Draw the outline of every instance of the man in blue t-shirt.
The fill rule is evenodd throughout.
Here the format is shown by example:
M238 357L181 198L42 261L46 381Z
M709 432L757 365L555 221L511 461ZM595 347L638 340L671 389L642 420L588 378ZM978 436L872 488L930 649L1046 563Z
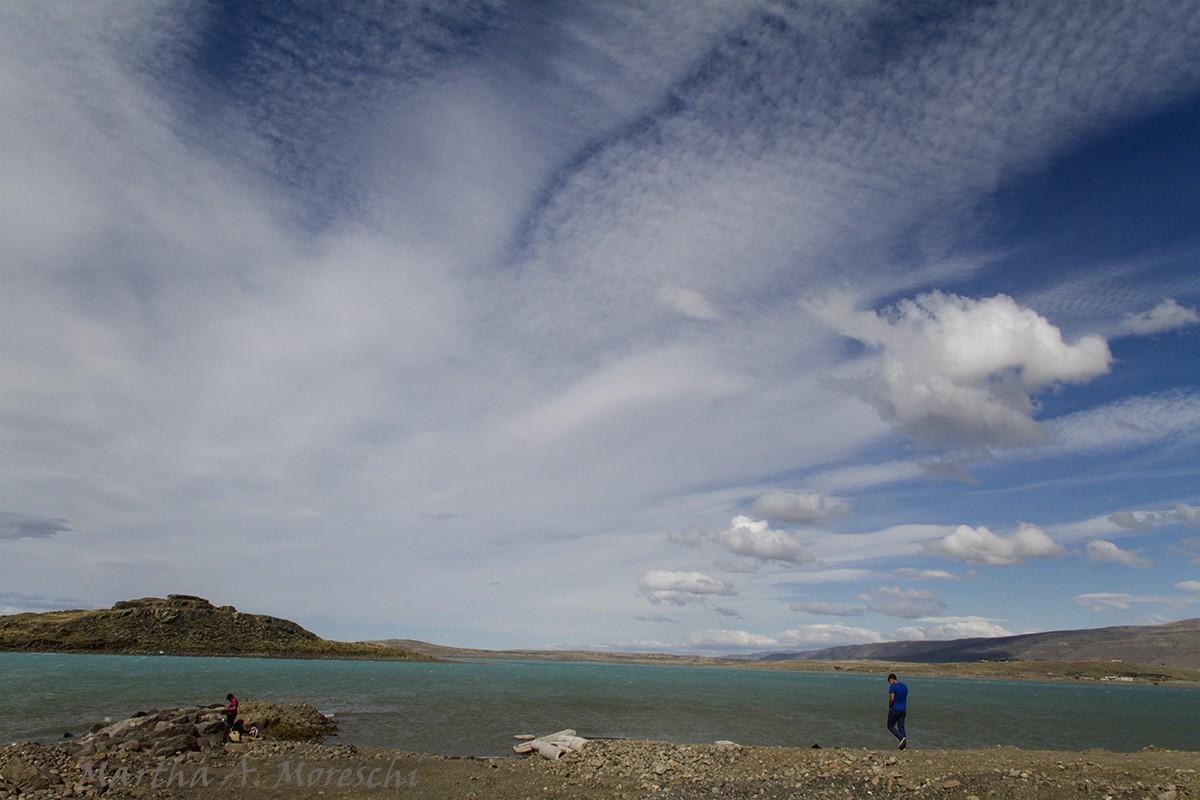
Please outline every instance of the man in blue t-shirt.
M906 705L908 689L906 685L898 680L897 676L893 673L888 675L889 691L887 728L899 741L898 749L905 750L907 741L905 730Z

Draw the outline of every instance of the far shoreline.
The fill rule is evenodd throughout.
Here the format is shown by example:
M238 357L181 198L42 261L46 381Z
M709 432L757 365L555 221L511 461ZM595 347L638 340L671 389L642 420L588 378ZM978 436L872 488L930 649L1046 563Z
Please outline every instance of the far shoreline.
M449 653L417 659L380 657L374 654L243 652L182 652L138 650L99 650L85 649L29 650L4 649L0 652L34 655L94 655L139 657L226 658L431 664L456 662L485 663L501 661L691 667L869 675L885 675L892 671L910 677L980 680L1020 681L1034 683L1077 683L1108 686L1150 686L1170 688L1200 688L1200 669L1115 661L991 661L938 663L890 661L759 661L703 656L678 656L670 654L602 653L580 651L466 651L459 655Z

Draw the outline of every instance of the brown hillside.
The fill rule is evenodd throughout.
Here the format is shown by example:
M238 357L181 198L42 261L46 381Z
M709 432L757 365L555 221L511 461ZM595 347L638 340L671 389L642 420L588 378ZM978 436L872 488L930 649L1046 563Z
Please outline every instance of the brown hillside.
M165 598L147 598L117 602L111 609L27 613L0 617L0 651L130 654L212 655L303 658L429 660L427 656L368 643L350 643L325 640L291 621L264 615L242 613L232 606L216 607L201 597L173 594Z

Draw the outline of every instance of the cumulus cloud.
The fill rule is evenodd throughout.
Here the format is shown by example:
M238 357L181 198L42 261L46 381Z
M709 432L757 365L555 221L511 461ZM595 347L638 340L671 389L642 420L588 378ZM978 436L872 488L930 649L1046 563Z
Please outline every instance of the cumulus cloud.
M944 617L921 620L931 624L900 627L896 632L897 637L908 640L948 640L966 638L988 638L1013 635L1012 632L992 620L980 617Z
M712 610L723 616L741 619L745 617L738 610L727 607L714 606Z
M711 647L715 646L737 648L761 648L778 646L779 641L771 637L738 630L714 629L707 629L693 632L688 639L689 646L698 647Z
M1200 315L1196 310L1183 307L1173 298L1166 298L1153 308L1140 314L1127 314L1121 327L1125 332L1136 335L1147 335L1176 330L1195 325L1200 324Z
M735 588L730 584L699 572L678 572L662 570L654 570L644 573L638 582L640 593L653 603L659 604L664 602L679 606L694 602L702 603L712 596L728 596L736 594Z
M814 560L812 555L805 550L794 536L786 532L771 529L767 521L740 515L732 519L730 528L714 537L715 541L730 551L738 555L766 561L777 561L798 565L809 563Z
M1153 566L1153 562L1132 552L1123 550L1115 544L1106 540L1094 539L1086 543L1086 558L1091 561L1116 563L1135 568L1147 568Z
M789 606L792 611L813 615L824 616L862 616L866 613L863 607L849 607L827 602L794 602Z
M1023 523L1008 537L995 534L985 527L974 528L961 524L955 531L940 539L925 543L924 548L932 554L972 564L992 566L1011 566L1021 564L1028 558L1050 559L1066 555L1066 549L1055 541L1038 526Z
M811 311L830 328L879 352L878 370L872 375L842 384L911 436L925 441L991 445L1025 445L1044 441L1044 434L1033 418L1035 408L1032 395L1061 384L1085 383L1107 372L1112 359L1106 342L1099 336L1086 336L1073 343L1065 342L1059 329L1034 311L1020 306L1005 294L977 300L935 291L904 301L882 313L854 310L852 297L836 294L824 302L810 304Z
M947 609L945 602L933 592L914 589L904 589L897 587L881 587L873 593L864 593L859 595L859 599L867 604L870 610L892 616L911 619L930 616Z
M888 637L874 630L833 623L820 623L818 624L804 625L789 629L778 635L780 642L788 645L812 648L850 644L863 644L887 641Z
M771 491L758 496L751 509L754 514L771 522L799 525L821 525L832 519L849 514L849 504L839 499L830 497L822 493L799 493L779 491Z
M15 540L25 538L39 539L52 537L72 530L68 520L13 512L0 512L0 540Z

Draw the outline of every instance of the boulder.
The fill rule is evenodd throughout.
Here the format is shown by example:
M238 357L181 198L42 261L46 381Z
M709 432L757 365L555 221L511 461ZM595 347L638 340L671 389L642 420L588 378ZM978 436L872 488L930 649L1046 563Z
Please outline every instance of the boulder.
M150 754L156 756L173 755L180 752L199 750L198 741L196 735L180 734L155 741Z
M521 744L514 745L513 749L516 754L528 754L534 752L549 760L555 760L569 753L580 749L588 742L584 738L577 736L575 730L567 729L555 733L539 737L531 737L527 735L519 735L514 738L521 740Z
M0 780L17 788L19 793L36 791L46 789L61 782L60 778L45 767L29 763L20 758L16 758L9 762L0 775Z

